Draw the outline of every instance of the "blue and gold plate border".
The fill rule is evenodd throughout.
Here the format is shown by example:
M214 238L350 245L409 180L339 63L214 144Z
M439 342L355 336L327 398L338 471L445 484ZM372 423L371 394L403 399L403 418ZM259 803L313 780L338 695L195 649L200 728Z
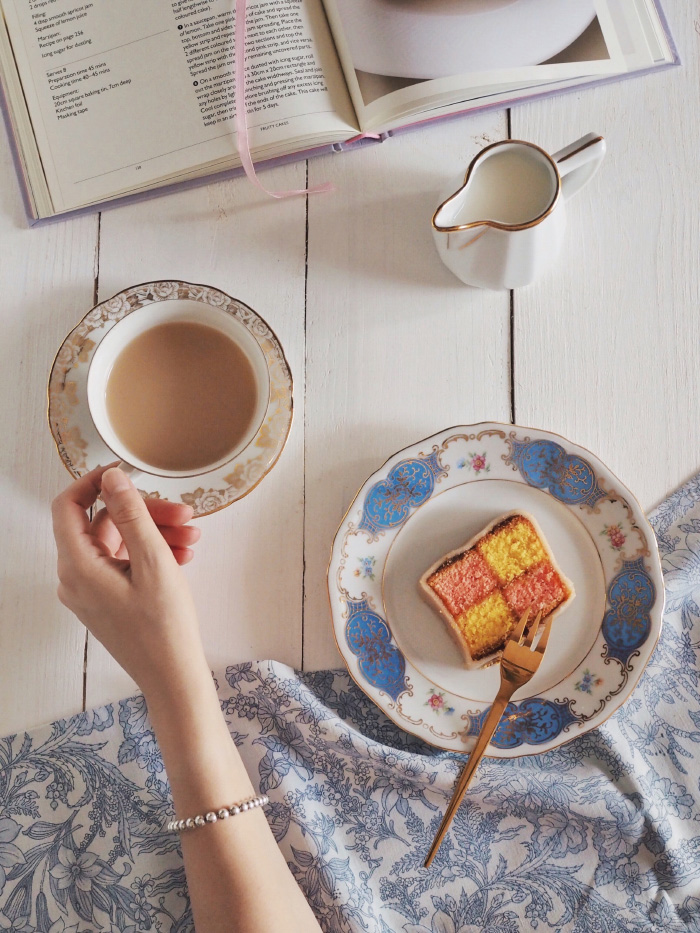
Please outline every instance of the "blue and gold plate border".
M478 478L509 479L539 489L586 519L598 535L606 587L605 609L596 642L572 673L552 691L510 704L491 745L495 755L539 754L603 723L630 695L659 638L663 609L663 588L656 540L635 498L594 455L549 432L491 423L450 428L396 454L368 479L352 503L336 535L329 564L328 587L336 642L355 682L400 726L441 748L468 752L489 708L453 695L430 682L402 653L385 618L379 581L391 543L410 517L439 490Z

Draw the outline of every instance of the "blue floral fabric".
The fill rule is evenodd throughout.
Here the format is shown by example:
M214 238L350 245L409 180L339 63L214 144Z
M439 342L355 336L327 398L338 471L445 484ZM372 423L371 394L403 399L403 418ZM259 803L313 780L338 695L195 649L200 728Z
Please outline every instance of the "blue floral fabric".
M659 646L632 697L603 727L547 754L510 760L486 759L431 869L421 867L463 761L458 756L434 750L395 727L340 670L300 674L273 661L232 666L216 678L222 709L255 784L272 798L268 813L272 830L326 933L515 933L526 930L584 933L700 933L700 475L673 494L652 516L666 573L667 611ZM162 830L171 813L167 780L142 697L135 697L0 741L0 931L23 933L134 933L145 930L182 933L193 930L177 836Z

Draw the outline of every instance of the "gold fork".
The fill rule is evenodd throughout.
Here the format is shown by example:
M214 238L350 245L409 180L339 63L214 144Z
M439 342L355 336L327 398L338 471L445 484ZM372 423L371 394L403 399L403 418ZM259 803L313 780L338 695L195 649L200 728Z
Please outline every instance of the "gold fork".
M468 787L501 719L507 705L516 690L529 682L537 670L544 654L549 636L552 618L548 619L536 647L531 648L542 614L538 613L526 635L526 627L530 612L529 608L523 615L507 639L500 665L501 681L497 696L479 734L476 744L460 777L454 793L424 864L426 868L430 866L457 811Z

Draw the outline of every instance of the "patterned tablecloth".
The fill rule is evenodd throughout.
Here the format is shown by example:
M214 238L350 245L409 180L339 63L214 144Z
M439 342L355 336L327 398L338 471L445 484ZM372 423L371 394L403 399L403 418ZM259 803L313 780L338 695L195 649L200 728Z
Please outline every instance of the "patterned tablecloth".
M632 698L602 727L548 754L503 761L486 759L431 870L420 867L463 761L454 755L438 752L396 728L339 670L301 674L275 662L239 664L216 677L222 708L253 779L272 799L268 814L276 838L325 931L336 933L517 933L528 929L595 933L700 932L700 475L669 497L651 517L661 548L667 593L667 610L660 643ZM133 697L0 742L0 931L65 933L157 931L179 933L192 929L178 839L161 829L171 813L168 786L142 697Z

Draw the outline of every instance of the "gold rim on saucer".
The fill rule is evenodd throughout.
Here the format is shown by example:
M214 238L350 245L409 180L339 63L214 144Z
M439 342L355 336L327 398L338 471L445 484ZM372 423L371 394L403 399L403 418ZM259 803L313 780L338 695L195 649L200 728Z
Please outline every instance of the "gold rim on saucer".
M269 325L246 304L213 287L174 280L150 282L130 287L92 308L65 338L54 359L48 381L48 422L57 450L66 469L76 478L97 467L115 460L115 456L100 437L89 413L86 394L89 363L100 341L113 326L132 312L155 302L174 300L187 300L203 303L232 315L254 338L265 356L270 380L268 405L260 427L250 443L234 458L219 468L188 477L164 477L140 472L137 485L145 498L163 498L191 505L197 518L224 508L251 492L277 462L289 436L293 412L293 383L290 369L279 341Z

